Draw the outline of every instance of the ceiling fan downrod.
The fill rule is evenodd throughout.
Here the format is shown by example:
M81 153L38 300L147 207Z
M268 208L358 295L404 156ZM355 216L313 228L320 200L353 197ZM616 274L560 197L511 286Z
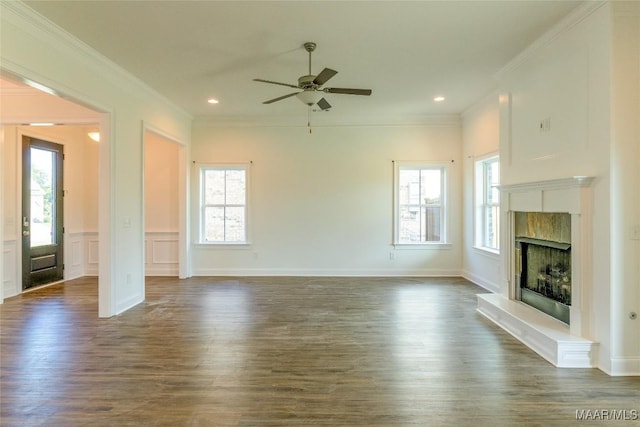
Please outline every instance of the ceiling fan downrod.
M308 67L309 71L308 74L311 75L311 65L312 67L311 53L315 50L316 46L316 43L312 42L307 42L303 45L308 54Z

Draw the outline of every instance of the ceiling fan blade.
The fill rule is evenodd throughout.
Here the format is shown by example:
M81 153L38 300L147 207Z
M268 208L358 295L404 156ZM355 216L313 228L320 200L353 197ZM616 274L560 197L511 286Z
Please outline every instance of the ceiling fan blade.
M276 98L263 102L263 104L270 104L280 100L288 98L298 94L298 92L293 92L295 93L292 93L282 96Z
M325 98L321 98L317 103L321 110L326 110L332 107L331 106L328 102L327 102Z
M321 86L334 76L338 72L336 71L328 68L324 68L316 77L313 82L315 84L319 86Z
M289 87L294 88L299 88L299 86L290 84L273 81L261 79L253 79L253 81L266 83L280 85Z
M326 88L322 90L327 93L344 94L359 95L363 95L367 96L371 95L372 91L371 89L363 89L341 88Z

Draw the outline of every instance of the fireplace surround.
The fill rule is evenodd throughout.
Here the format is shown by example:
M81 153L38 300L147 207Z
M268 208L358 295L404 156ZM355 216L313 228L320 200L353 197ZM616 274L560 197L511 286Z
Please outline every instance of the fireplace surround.
M591 313L592 285L589 270L591 263L591 186L594 178L586 177L571 178L500 186L502 223L500 292L493 294L479 294L477 311L501 327L557 367L596 367L597 343L590 339L592 322Z

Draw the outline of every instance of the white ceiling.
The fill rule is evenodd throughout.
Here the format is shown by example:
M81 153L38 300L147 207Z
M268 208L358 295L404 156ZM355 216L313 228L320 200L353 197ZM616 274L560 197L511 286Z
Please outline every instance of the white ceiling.
M295 84L299 76L307 74L308 57L301 44L311 40L319 45L313 55L313 75L328 67L339 71L325 86L336 87L369 88L373 90L371 97L333 94L325 95L333 109L312 114L317 122L340 124L418 122L426 117L460 113L495 87L495 73L583 1L197 1L128 1L25 1L28 5L124 68L195 117L219 120L267 120L277 122L306 119L307 107L294 97L268 105L261 102L295 91L287 87L254 82L258 78ZM438 104L431 99L436 95L446 95L446 101ZM213 106L206 103L210 96L221 102Z

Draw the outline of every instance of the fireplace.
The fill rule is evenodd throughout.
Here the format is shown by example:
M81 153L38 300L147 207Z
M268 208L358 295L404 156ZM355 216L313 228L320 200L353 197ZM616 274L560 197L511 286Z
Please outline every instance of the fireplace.
M499 293L478 295L478 312L494 322L556 366L561 367L596 367L598 343L591 340L593 323L591 308L593 303L592 278L589 269L591 262L591 219L592 213L591 186L593 179L588 177L574 177L563 179L500 186L502 203L501 278Z
M572 291L571 286L571 218L569 213L514 212L515 222L515 279L516 287L515 298L565 323L570 325L570 311Z

